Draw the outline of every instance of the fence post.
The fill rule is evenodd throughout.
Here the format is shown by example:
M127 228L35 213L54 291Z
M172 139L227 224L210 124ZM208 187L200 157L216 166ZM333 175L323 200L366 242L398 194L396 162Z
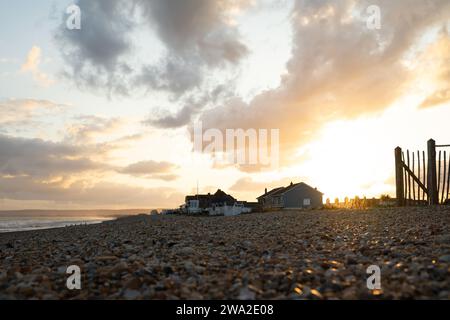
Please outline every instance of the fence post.
M428 184L427 186L428 190L428 194L429 204L434 205L439 205L438 190L437 182L436 163L436 151L435 140L429 139L427 143L428 161Z
M404 189L403 172L402 155L402 151L400 147L396 147L398 148L395 148L395 168L396 176L395 174L396 180L396 193L397 205L400 206L404 206L405 202L404 195Z

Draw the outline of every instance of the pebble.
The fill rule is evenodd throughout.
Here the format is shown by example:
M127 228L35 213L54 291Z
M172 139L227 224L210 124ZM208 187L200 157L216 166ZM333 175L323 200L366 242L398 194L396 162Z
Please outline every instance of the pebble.
M254 300L256 296L255 292L251 290L247 287L245 287L240 290L238 298L240 300Z
M133 300L140 297L141 293L139 291L130 289L126 289L123 294L124 299Z
M450 286L449 243L450 208L443 207L438 210L408 207L387 209L355 210L269 212L229 217L155 216L128 217L102 224L15 233L0 233L0 296L16 299L158 299L405 299L448 299ZM83 278L83 291L78 293L68 292L66 285L66 267L72 264L80 265ZM367 290L367 267L374 264L382 268L382 291Z

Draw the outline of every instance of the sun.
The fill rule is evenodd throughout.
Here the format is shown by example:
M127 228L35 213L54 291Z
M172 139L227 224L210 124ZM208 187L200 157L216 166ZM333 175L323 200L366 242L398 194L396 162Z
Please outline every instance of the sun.
M308 145L306 153L309 157L302 166L304 173L324 194L324 199L329 198L333 201L337 196L341 201L346 197L360 196L377 197L384 193L390 193L391 186L387 183L392 172L392 156L388 147L380 145L384 142L380 141L378 124L376 119L363 118L354 120L332 122L324 127L318 140Z

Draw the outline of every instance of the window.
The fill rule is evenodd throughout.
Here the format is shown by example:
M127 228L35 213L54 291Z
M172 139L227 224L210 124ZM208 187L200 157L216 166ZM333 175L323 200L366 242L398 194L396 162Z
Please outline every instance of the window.
M304 198L303 201L303 206L310 206L311 204L311 199L309 198Z
M199 208L199 200L190 200L189 203L189 207L194 208Z

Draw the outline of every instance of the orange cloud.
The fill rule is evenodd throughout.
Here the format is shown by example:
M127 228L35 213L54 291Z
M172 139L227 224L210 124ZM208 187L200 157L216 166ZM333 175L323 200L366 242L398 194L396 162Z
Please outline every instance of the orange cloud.
M42 55L40 47L34 45L29 52L26 59L25 63L21 67L21 72L30 72L33 76L34 80L42 86L47 87L54 83L53 79L50 78L50 76L39 70L39 66L41 63L41 57Z

